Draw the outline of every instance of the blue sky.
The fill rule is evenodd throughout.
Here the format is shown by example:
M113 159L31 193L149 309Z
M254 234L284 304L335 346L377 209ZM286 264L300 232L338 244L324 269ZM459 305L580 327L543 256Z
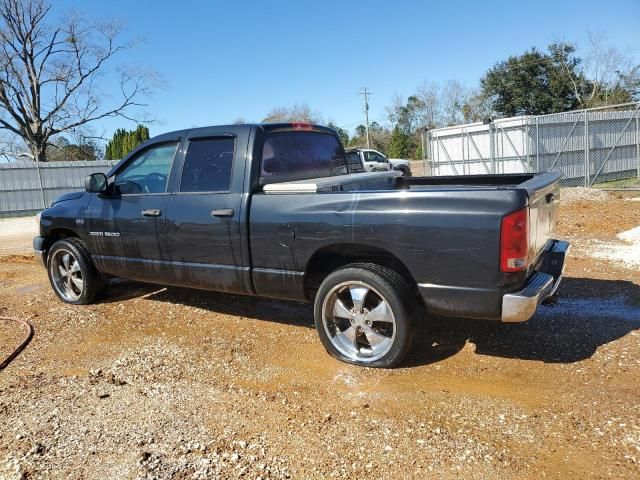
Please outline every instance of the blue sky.
M339 125L351 127L363 120L359 89L365 85L372 91L370 119L384 120L384 109L395 92L409 96L423 81L443 83L455 78L468 87L476 86L483 73L496 62L533 46L543 48L555 40L583 42L587 30L606 32L610 42L628 55L640 59L640 0L600 1L440 1L436 2L406 1L242 1L99 1L59 0L54 3L54 17L73 7L93 18L120 18L127 24L128 34L146 36L146 43L123 55L119 61L125 65L145 65L159 71L169 86L154 96L149 111L160 123L151 127L151 135L182 128L229 123L240 117L250 121L259 121L274 107L305 103ZM107 120L96 127L110 136L114 128L129 125L123 120Z

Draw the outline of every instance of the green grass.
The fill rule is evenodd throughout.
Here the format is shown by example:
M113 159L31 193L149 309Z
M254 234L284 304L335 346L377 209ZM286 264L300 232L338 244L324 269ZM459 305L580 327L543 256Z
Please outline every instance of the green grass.
M593 184L593 188L625 188L640 187L640 180L636 177L624 179L614 180L603 182Z

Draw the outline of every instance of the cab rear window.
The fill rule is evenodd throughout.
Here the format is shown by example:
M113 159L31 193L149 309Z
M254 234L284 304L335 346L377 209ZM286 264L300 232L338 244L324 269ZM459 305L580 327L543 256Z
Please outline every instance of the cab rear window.
M261 184L334 176L347 174L347 164L344 152L337 138L329 133L314 132L287 131L268 133L265 137L261 161Z

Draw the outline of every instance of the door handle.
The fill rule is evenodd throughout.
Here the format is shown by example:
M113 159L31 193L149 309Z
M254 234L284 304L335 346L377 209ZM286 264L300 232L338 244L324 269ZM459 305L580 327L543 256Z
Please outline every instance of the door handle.
M221 208L219 209L215 209L211 211L211 216L218 217L233 217L235 213L234 209L230 208Z
M143 210L142 210L141 214L146 217L157 217L161 216L161 212L162 213L160 209L145 209Z

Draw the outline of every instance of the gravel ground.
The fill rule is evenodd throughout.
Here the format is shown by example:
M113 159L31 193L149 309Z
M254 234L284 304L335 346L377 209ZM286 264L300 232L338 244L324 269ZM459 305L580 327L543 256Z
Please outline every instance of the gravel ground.
M0 479L39 478L479 478L504 479L577 478L640 478L640 274L637 269L588 255L591 242L619 240L616 235L640 225L640 207L633 202L607 196L607 200L563 199L560 233L574 243L559 304L542 307L531 321L518 325L426 318L406 367L390 371L351 367L327 357L313 329L312 311L309 305L115 281L107 298L97 305L74 307L60 303L50 291L45 274L28 254L0 256L0 315L32 317L37 335L24 353L0 375ZM12 326L0 323L0 356L21 338Z

